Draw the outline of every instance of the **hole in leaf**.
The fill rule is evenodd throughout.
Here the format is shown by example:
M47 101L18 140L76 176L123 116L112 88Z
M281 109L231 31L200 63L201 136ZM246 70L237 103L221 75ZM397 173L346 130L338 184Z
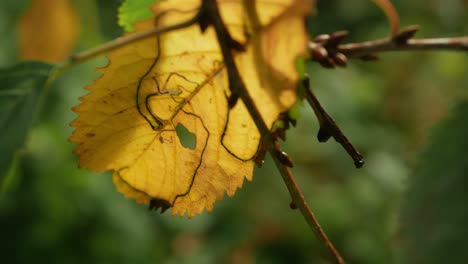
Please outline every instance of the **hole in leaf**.
M176 132L183 147L191 149L195 149L196 141L196 135L192 133L183 125L179 123L176 127Z

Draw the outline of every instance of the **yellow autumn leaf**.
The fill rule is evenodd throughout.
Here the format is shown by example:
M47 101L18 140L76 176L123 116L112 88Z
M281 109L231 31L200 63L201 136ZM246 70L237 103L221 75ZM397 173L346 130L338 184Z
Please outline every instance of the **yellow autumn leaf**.
M241 187L245 178L252 180L254 160L259 144L260 136L247 110L240 100L233 109L228 109L227 98L230 93L228 85L227 74L214 30L210 26L203 34L197 24L189 27L137 42L114 51L108 55L109 65L99 70L103 75L87 88L92 92L81 98L81 104L73 109L80 115L71 125L76 128L70 140L79 144L74 153L79 154L79 165L98 172L113 170L113 180L119 191L141 203L164 209L172 206L172 214L193 216L202 212L204 208L211 212L215 201L222 199L226 192L230 197ZM298 77L294 65L296 57L305 53L307 45L307 36L304 26L304 16L311 12L312 1L277 0L255 1L218 1L223 19L233 37L246 46L246 51L234 55L243 80L267 124L273 124L280 112L285 111L295 102L295 90ZM176 24L195 16L201 1L170 0L156 3L152 8L157 18L135 24L136 31L141 32L157 26L164 26ZM184 144L176 130L182 126L195 136L195 146L191 147Z
M65 60L69 55L75 46L78 36L80 28L79 18L72 6L70 0L32 0L30 6L20 19L18 28L19 56L23 59L49 61L50 62L59 62Z

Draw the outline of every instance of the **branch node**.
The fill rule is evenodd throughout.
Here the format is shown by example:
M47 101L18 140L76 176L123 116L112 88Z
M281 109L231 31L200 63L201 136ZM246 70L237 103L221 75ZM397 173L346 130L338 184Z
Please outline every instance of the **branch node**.
M289 205L290 209L294 210L298 209L297 205L292 201L291 201Z
M294 167L293 166L293 164L292 160L286 152L282 151L278 142L278 141L275 140L274 143L274 152L275 158L279 160L281 164L290 168Z

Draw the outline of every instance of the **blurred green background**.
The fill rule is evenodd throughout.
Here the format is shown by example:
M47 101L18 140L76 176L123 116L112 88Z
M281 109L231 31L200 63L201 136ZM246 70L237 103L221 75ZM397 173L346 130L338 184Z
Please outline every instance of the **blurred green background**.
M98 77L93 68L105 65L105 58L100 58L75 67L61 77L46 94L37 120L7 177L0 182L0 254L2 263L289 263L325 263L322 248L298 211L289 210L290 197L282 180L269 157L263 168L255 170L254 181L245 183L235 196L216 204L212 214L205 213L191 220L148 211L146 206L137 205L131 200L127 200L115 190L109 174L97 175L77 168L77 157L71 153L75 146L67 141L72 131L69 123L77 116L69 109L79 102L78 97L88 93L82 88ZM289 131L284 147L294 161L293 172L307 200L330 238L350 263L410 263L405 242L408 226L424 225L423 219L401 217L402 207L412 212L406 192L414 175L418 175L423 162L420 154L430 142L433 126L449 114L457 102L466 100L468 84L468 54L444 52L406 52L382 54L378 62L352 61L346 69L326 70L312 63L308 68L312 86L321 102L365 157L366 166L356 171L351 160L334 140L324 144L316 142L318 125L311 109L305 103L301 108L301 115L297 127ZM388 28L384 14L370 1L331 1L319 0L317 4L318 14L309 21L311 34L327 33L345 29L350 31L349 41L361 41L387 36ZM468 1L464 0L393 1L401 16L402 25L420 24L422 29L416 37L432 37L468 35ZM121 0L82 0L73 2L81 20L81 33L77 50L85 50L121 35L122 31L117 22L117 11ZM0 4L0 67L8 67L18 62L16 24L30 1L22 0L2 0ZM457 141L448 139L449 148L435 147L441 157L450 154L450 146L467 145L462 133ZM449 124L467 126L466 118ZM468 202L462 194L457 201ZM458 244L462 252L468 244ZM461 174L468 176L468 171L461 168ZM468 162L464 154L460 163ZM466 180L457 186L468 186ZM467 227L456 232L466 233Z

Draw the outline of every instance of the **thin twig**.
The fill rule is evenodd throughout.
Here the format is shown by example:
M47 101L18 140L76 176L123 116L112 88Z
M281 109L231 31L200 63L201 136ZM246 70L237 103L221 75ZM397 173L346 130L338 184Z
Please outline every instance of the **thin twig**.
M340 31L329 34L322 34L315 37L308 45L311 56L311 60L319 62L325 68L345 67L347 64L347 58L356 58L364 60L373 60L378 59L378 52L406 51L425 50L460 51L468 51L468 36L449 38L434 38L412 39L415 34L419 30L419 26L413 25L400 30L396 35L388 38L362 42L356 43L341 44L348 34L348 31Z
M308 205L295 180L289 168L283 164L277 159L273 158L274 161L277 167L280 172L283 179L293 200L294 205L298 208L305 219L309 225L313 230L315 235L326 245L328 252L334 263L340 264L344 264L346 263L327 235L323 229L320 225L318 220Z
M319 142L326 142L332 136L336 141L342 145L342 146L353 160L356 168L360 168L364 165L364 161L363 157L357 150L354 146L348 139L330 115L326 111L322 106L310 87L308 78L303 79L303 86L306 100L308 101L314 112L319 122L320 126L319 132L317 136Z
M198 23L199 11L195 16L187 20L180 23L167 26L162 26L156 27L146 31L140 32L115 39L90 50L75 54L70 57L72 63L76 63L75 62L79 63L95 57L99 55L129 44L141 40L175 30L191 26Z
M306 202L293 177L288 167L278 158L278 154L281 150L276 146L275 142L272 138L271 132L257 108L254 101L248 92L237 68L232 53L233 43L229 43L232 39L220 16L218 8L215 0L204 0L203 5L206 13L204 15L202 28L210 24L214 27L223 54L224 60L228 74L230 89L232 93L230 100L234 105L238 96L245 105L256 125L262 137L262 141L267 144L267 148L280 172L286 184L294 203L300 210L306 221L312 229L314 233L326 246L331 257L335 263L346 263L343 259L323 230ZM234 99L231 98L234 94Z
M360 57L364 55L379 52L403 51L426 50L458 51L468 51L468 35L463 37L445 38L432 38L414 39L410 39L405 42L396 42L390 38L356 43L342 44L338 46L338 51L349 57Z

